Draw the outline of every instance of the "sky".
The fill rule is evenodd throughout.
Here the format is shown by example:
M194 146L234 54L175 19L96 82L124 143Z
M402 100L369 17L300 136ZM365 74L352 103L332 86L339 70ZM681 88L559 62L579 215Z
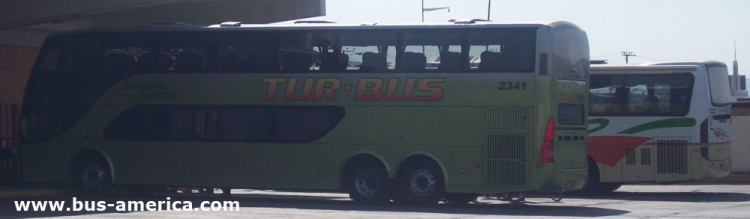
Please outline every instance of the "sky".
M340 23L420 23L422 19L422 1L425 8L449 7L451 11L439 10L424 12L424 22L429 23L446 22L450 19L471 19L476 18L487 19L490 4L490 20L498 22L541 22L568 21L574 23L587 32L592 60L606 60L615 64L626 63L622 52L631 52L637 56L629 58L629 63L642 63L660 61L691 60L715 60L723 62L728 66L731 74L732 63L735 59L735 45L740 74L750 75L750 0L591 0L338 0L326 0L326 16L312 18L304 20L325 20Z

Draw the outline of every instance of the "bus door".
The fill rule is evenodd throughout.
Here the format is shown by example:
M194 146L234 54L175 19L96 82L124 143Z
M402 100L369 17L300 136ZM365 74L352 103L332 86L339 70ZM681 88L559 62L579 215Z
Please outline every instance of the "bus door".
M655 137L653 143L655 154L655 166L656 171L655 182L684 181L691 179L688 169L689 153L688 147L689 137Z
M631 146L623 146L622 150L625 150L625 157L621 160L622 176L623 181L634 182L653 181L655 176L654 171L655 171L653 153L654 149L653 144L648 143L634 148Z

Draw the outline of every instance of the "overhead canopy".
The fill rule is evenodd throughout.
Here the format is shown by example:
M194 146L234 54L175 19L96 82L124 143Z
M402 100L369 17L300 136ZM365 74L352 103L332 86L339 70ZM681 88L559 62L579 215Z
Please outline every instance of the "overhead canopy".
M109 0L105 1L97 0L68 0L64 1L56 0L0 0L0 30L27 27L34 25L51 26L46 24L62 24L73 21L78 22L84 21L89 27L144 26L153 23L166 23L179 22L195 24L213 24L225 21L240 21L244 23L267 23L321 16L325 15L325 0Z

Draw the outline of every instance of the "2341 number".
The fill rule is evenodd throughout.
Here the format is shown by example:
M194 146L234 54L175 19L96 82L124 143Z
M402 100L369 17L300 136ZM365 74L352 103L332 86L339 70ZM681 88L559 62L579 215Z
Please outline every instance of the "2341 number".
M508 81L506 82L501 82L500 81L498 90L525 90L526 88L526 82L522 82L516 81L517 82Z

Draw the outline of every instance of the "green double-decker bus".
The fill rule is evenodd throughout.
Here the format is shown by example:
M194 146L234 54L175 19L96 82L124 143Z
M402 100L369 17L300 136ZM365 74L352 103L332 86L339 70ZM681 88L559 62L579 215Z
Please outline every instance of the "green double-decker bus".
M498 193L575 190L583 186L587 173L586 151L589 67L589 52L586 32L566 21L547 24L506 24L477 21L457 21L448 23L410 25L302 23L285 25L250 25L230 22L209 26L167 25L133 28L85 30L55 34L47 38L31 74L24 96L21 137L24 182L73 183L92 191L109 191L115 184L131 188L192 187L347 191L355 202L380 203L392 200L415 204L432 204L440 201L467 202L476 198L478 193Z

